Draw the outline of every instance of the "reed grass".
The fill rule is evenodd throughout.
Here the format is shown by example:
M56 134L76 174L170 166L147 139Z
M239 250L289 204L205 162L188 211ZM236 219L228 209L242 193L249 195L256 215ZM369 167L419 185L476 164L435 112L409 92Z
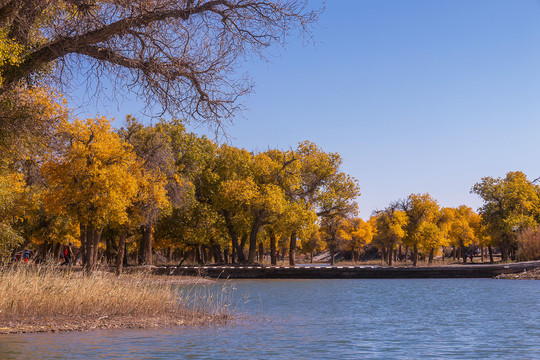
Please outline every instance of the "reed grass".
M226 303L229 299L226 292L220 293L214 290L204 294L195 290L198 286L185 287L179 290L179 285L142 274L133 274L118 276L105 272L96 272L89 274L61 269L57 267L41 267L19 266L0 269L0 320L3 324L26 321L48 322L53 324L56 322L92 320L116 319L120 321L128 319L130 324L138 321L142 324L152 319L160 319L160 323L175 324L204 324L227 321L234 316L234 310Z

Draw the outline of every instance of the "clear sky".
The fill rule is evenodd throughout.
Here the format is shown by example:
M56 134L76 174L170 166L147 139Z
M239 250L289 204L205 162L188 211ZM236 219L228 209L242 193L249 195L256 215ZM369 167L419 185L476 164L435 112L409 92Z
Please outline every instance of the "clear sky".
M482 204L478 197L469 193L471 187L484 176L500 177L511 171L522 170L531 180L540 176L540 10L540 0L329 0L313 33L316 44L304 46L301 39L291 38L283 50L276 49L270 63L256 61L245 63L245 69L256 83L255 92L244 100L248 110L227 129L231 145L253 150L264 150L271 146L288 150L304 139L313 141L329 152L337 152L343 156L343 170L358 179L362 194L358 200L361 218L367 219L373 210L384 208L390 202L415 193L429 192L443 206L469 205L475 210ZM88 106L82 113L99 113L121 119L129 112L139 118L142 105L127 102L112 106ZM312 6L317 9L323 2L313 0ZM202 134L203 128L189 129Z

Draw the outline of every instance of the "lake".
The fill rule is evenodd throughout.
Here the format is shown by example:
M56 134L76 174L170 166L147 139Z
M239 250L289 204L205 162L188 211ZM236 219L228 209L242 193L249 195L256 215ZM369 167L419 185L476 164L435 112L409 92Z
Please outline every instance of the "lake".
M393 280L360 279L356 280L237 280L215 284L211 291L221 291L222 285L232 293L237 308L249 318L237 324L220 327L160 329L156 330L101 330L93 332L15 335L0 335L0 359L292 359L413 359L417 358L448 359L540 359L540 281L528 280L456 279L399 279Z

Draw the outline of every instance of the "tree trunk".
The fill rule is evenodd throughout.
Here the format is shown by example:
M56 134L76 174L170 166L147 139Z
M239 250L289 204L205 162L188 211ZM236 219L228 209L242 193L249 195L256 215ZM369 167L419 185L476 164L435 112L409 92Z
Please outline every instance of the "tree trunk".
M261 242L259 242L259 263L262 263L263 262L264 250L263 243Z
M118 250L117 254L116 263L116 271L117 275L121 274L123 270L123 263L125 252L126 243L127 235L127 231L124 229L122 229L119 236Z
M330 265L333 266L334 264L334 260L335 252L333 246L331 246L330 249Z
M98 250L102 229L97 229L92 225L87 225L85 233L86 234L85 247L86 247L83 260L83 267L85 271L94 271L97 265Z
M433 263L434 255L434 248L431 248L430 251L429 255L429 259L428 263L431 264Z
M196 260L199 265L205 264L204 263L204 255L200 245L199 244L196 248Z
M454 244L452 247L452 256L454 262L456 259L456 248Z
M257 235L261 225L261 220L257 217L256 217L252 225L249 237L249 248L248 263L252 263L255 261L257 249Z
M107 260L107 264L112 264L112 242L113 240L111 235L109 233L109 237L108 235L105 242L106 243L106 247L105 254Z
M228 244L227 246L224 250L224 260L225 264L228 264L229 262L229 249Z
M417 266L418 258L418 249L417 244L414 244L413 247L413 266L415 267Z
M234 245L234 242L232 248L231 263L234 264L235 262L236 252L235 248L236 249Z
M232 263L235 263L235 256L237 257L238 261L242 263L246 260L244 255L243 250L240 245L238 235L235 229L229 214L227 211L223 211L222 213L224 217L225 223L228 231L231 238L233 248L232 250L233 254L232 259Z
M503 244L501 242L500 246L502 262L507 262L508 260L508 251L507 247Z
M494 263L493 255L493 251L491 246L489 244L488 246L488 250L490 261L490 263Z
M151 224L146 224L142 226L142 235L143 233L141 245L142 251L142 265L153 265L152 252L152 233L153 229Z
M392 266L392 264L393 258L392 260L393 251L391 246L389 246L388 249L388 265L391 266Z
M271 265L277 265L276 243L276 239L275 235L273 231L271 231L269 232L270 242L270 249Z
M293 231L291 234L290 238L289 257L289 262L290 266L296 266L295 256L296 244L296 231Z
M464 244L461 244L460 246L461 250L461 254L463 261L464 265L466 263L467 259L467 254Z
M484 247L481 247L481 262L484 263L485 249Z
M86 261L87 236L87 228L84 224L80 224L80 232L81 252L81 257L83 265L83 267Z

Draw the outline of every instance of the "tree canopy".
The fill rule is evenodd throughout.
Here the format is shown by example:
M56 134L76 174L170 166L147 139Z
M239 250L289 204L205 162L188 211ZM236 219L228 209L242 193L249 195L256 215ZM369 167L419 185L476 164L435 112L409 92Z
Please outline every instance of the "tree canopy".
M46 76L61 84L68 84L74 73L83 72L88 79L94 78L101 82L106 74L118 92L124 87L137 93L150 104L159 104L163 110L185 118L216 121L233 116L241 106L238 99L251 90L252 84L236 74L239 63L249 56L265 56L265 49L271 45L283 43L286 36L293 31L308 34L311 25L317 20L318 12L307 10L307 1L299 0L129 0L96 1L84 0L5 0L0 3L0 95L20 84L37 84Z

